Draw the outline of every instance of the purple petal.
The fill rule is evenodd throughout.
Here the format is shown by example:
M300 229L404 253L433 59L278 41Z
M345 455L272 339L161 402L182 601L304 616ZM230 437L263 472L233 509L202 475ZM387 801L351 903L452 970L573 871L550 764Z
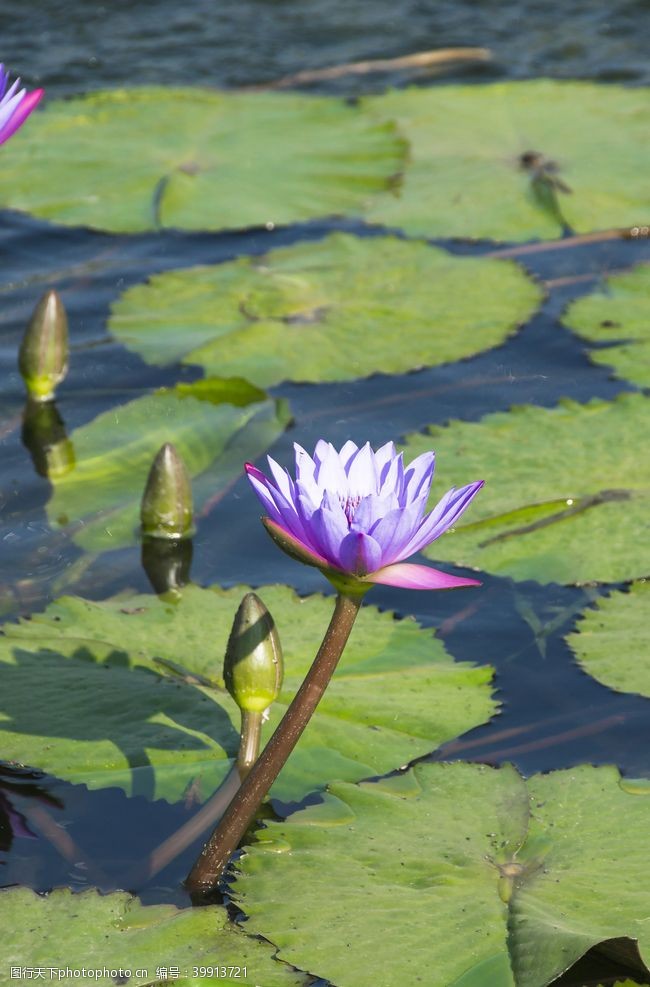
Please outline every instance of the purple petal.
M369 443L367 443L354 454L346 467L349 490L352 495L363 497L377 493L378 486L374 455Z
M405 483L405 488L408 493L408 499L412 501L420 497L422 493L428 494L433 476L435 464L435 454L432 452L426 452L419 456L411 463L405 471L404 479Z
M251 464L246 463L245 469L249 479L258 497L268 512L269 517L277 523L291 531L297 538L306 543L310 541L302 519L298 513L295 504L283 495L263 473Z
M359 531L352 531L344 538L339 547L339 559L341 568L350 573L362 576L377 569L381 563L382 552L381 547L373 537Z
M355 510L350 527L351 530L363 531L372 535L372 529L395 505L392 498L386 499L380 497L376 495L370 495L362 498Z
M315 482L316 464L310 455L299 444L294 443L295 462L296 472L296 481L314 484Z
M453 489L448 492L424 520L422 524L410 542L405 546L403 559L419 551L446 531L464 511L478 491L483 487L485 481L481 480L463 487L458 490Z
M370 532L382 548L382 565L387 565L398 559L407 557L404 548L414 536L418 529L426 503L426 497L423 496L420 500L404 508L397 508L386 513Z
M386 443L375 452L375 462L380 484L383 484L385 475L388 471L391 461L397 457L397 452L394 443L391 441Z
M347 478L337 452L332 445L321 440L317 445L314 457L316 467L315 480L321 488L335 492L346 493L348 488Z
M287 471L282 468L269 456L266 457L277 488L288 501L295 502L296 498L294 483Z
M0 100L3 98L5 93L8 79L8 73L5 71L4 64L0 63Z
M262 518L262 522L267 531L279 547L293 558L305 564L314 566L326 570L330 568L329 562L281 525L277 524L269 518Z
M365 581L385 585L408 589L439 590L481 585L481 581L451 575L431 567L416 564L398 563L380 569L365 576Z
M264 474L252 464L246 462L245 467L245 471L252 486L257 496L271 519L279 523L282 523L282 517L269 491L270 483Z
M342 447L339 453L339 458L347 474L347 467L350 460L358 450L358 446L350 440L347 440Z
M315 547L334 565L340 565L340 545L349 532L348 524L344 513L338 500L326 491L321 507L314 511L309 522L309 536Z
M12 136L38 104L44 94L44 89L39 89L25 95L20 105L15 111L9 120L5 122L0 127L0 144L5 142L8 138Z
M403 456L400 452L390 463L388 469L384 471L383 479L380 486L379 491L380 495L386 496L388 492L394 493L397 497L400 505L404 505L404 477Z

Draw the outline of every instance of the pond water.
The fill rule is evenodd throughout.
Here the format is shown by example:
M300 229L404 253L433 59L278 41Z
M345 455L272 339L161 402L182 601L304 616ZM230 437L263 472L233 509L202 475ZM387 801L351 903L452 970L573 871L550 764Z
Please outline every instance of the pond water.
M495 52L491 64L460 67L424 84L547 76L648 83L647 47L639 21L648 12L644 2L576 3L569 8L536 3L451 2L438 4L409 0L395 13L395 3L250 2L225 5L193 0L183 5L168 2L112 3L31 2L29 19L1 14L4 61L53 97L133 83L202 84L231 87L262 83L302 70L362 59L391 57L435 47L481 44ZM219 261L321 238L336 229L373 237L379 232L351 220L316 221L275 230L217 234L169 232L116 236L50 224L7 210L0 217L3 282L0 288L0 434L2 450L0 604L7 620L40 610L65 590L99 600L123 590L151 591L136 548L118 550L81 569L82 553L65 534L50 531L45 510L50 484L37 471L21 434L24 391L15 363L21 334L36 301L45 288L57 287L66 303L71 329L71 370L57 397L58 411L68 433L105 411L162 385L201 378L202 370L178 364L164 369L149 366L106 334L109 306L127 288L158 272ZM650 777L648 699L612 692L579 669L563 639L579 612L605 589L518 582L486 575L481 589L455 594L408 593L383 587L373 592L372 603L435 628L453 657L494 665L500 710L492 721L440 749L432 757L515 764L524 774L581 764L616 764L626 775ZM289 401L293 422L271 451L278 461L289 466L294 440L309 448L322 435L337 445L351 437L376 444L458 418L471 421L520 403L552 407L562 398L606 400L635 389L588 360L585 344L557 323L569 301L594 289L605 276L650 259L648 240L617 239L599 242L563 241L530 247L445 242L453 253L478 256L506 251L540 282L547 295L535 317L505 344L471 359L395 377L378 375L348 384L278 384L270 393ZM120 876L188 818L186 805L126 797L118 788L95 791L8 767L0 776L0 788L27 818L40 805L102 866L106 889L119 886ZM325 591L321 575L280 556L257 521L257 504L242 477L202 513L193 543L192 579L200 585L289 583L301 594ZM60 885L81 889L89 882L82 865L66 862L48 839L15 840L0 869L0 883L43 890ZM185 900L179 886L196 854L193 846L141 892L145 901ZM353 95L412 79L398 74L318 84L317 91Z

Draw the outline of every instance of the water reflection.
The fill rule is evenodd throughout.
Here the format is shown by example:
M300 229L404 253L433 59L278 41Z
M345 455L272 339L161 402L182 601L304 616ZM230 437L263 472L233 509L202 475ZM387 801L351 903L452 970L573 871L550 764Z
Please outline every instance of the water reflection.
M30 454L35 470L38 475L54 482L70 473L75 465L75 453L72 441L68 438L64 421L54 401L40 402L28 398L23 413L21 437L23 444Z

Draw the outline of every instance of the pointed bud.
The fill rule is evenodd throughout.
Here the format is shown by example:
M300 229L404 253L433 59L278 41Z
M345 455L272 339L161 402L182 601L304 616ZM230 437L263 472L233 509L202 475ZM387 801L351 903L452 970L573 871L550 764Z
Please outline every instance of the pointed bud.
M261 712L268 708L278 695L283 681L283 661L279 637L272 617L262 601L253 593L248 593L243 599L236 614L227 647L224 663L224 676L226 687L241 710L249 712Z
M19 351L19 368L24 380L30 398L35 401L46 401L53 399L56 387L64 378L68 369L68 358L69 352L67 315L59 294L52 290L45 293L37 305L25 332Z
M190 537L193 532L193 508L191 482L185 466L178 452L172 444L166 442L157 453L150 470L141 504L141 522L143 535L151 538L180 539Z

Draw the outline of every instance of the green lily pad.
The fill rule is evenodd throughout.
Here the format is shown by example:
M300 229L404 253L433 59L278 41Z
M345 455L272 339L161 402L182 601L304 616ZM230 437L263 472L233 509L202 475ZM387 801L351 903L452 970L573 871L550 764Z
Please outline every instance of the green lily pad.
M241 474L246 459L258 458L286 428L290 418L285 402L267 399L265 394L244 381L213 379L161 390L106 412L71 433L76 463L73 470L56 478L47 510L50 521L55 527L72 527L75 542L86 550L98 552L133 544L140 539L140 503L153 458L164 443L172 442L182 457L193 480L194 505L197 509L226 488Z
M622 791L616 769L585 766L533 777L526 783L512 767L496 769L474 764L418 764L407 777L357 785L333 784L324 803L296 813L283 823L268 822L263 841L247 848L233 894L248 916L247 927L278 945L280 957L342 987L425 983L430 987L545 987L596 944L620 936L636 940L645 962L650 962L650 932L647 919L650 864L646 846L650 799Z
M378 122L361 110L337 99L289 94L236 94L206 89L148 88L99 92L70 100L49 102L7 148L0 177L0 204L60 223L129 233L169 227L198 230L286 224L325 215L359 212L375 194L384 190L403 163L404 145L391 123Z
M204 366L207 373L234 374L264 387L288 379L300 381L348 380L378 372L398 373L460 359L500 344L531 316L543 296L541 290L515 263L486 258L461 258L423 243L388 237L364 238L338 233L318 242L277 249L261 258L242 258L230 263L169 272L153 276L147 284L133 286L114 304L108 328L119 340L153 365L177 361Z
M475 86L449 86L391 92L364 102L379 120L395 120L410 145L410 159L401 184L388 196L371 204L366 214L370 221L402 229L411 234L435 237L466 237L516 241L560 236L567 228L577 233L647 223L650 212L646 167L650 130L650 112L646 90L612 85L542 80Z
M486 484L460 526L432 544L424 554L522 580L565 583L614 582L645 576L650 569L650 541L646 536L650 506L650 459L639 454L639 437L650 432L650 400L639 394L625 394L613 402L593 401L585 405L563 400L556 408L516 407L505 413L491 414L478 423L452 422L448 427L431 427L426 434L409 435L406 444L408 458L433 447L446 479L458 485L484 477Z
M627 593L615 592L596 601L595 608L585 611L576 628L566 639L579 662L586 672L605 685L619 692L638 693L650 698L650 657L647 646L647 632L650 621L650 583L643 580L632 585Z
M170 905L144 906L135 898L123 893L102 896L92 890L77 894L59 889L43 897L23 887L0 891L0 911L4 933L0 947L0 975L6 984L29 979L56 983L64 987L93 984L109 987L128 983L129 987L143 987L159 980L163 970L167 975L166 983L177 983L194 984L193 971L197 968L239 967L237 983L270 987L306 987L310 980L273 958L274 950L268 944L247 935L231 923L225 908L218 906L180 910ZM200 979L202 985L217 985L235 980L218 974ZM11 971L24 971L17 978Z
M610 344L605 348L589 350L589 356L593 363L614 367L616 377L627 380L642 387L650 386L650 265L642 265L632 270L608 278L599 290L575 301L568 308L563 318L563 324L589 342Z
M205 589L189 586L175 603L150 596L123 596L97 603L66 596L43 613L19 624L6 624L0 642L0 746L3 756L94 788L117 784L129 792L178 801L190 783L198 798L207 799L226 775L238 746L239 711L222 686L223 655L234 613L247 587ZM296 800L333 779L356 780L395 769L488 719L496 711L490 690L491 669L453 661L429 631L371 607L363 607L335 676L312 721L271 792L282 801ZM317 595L302 600L285 586L271 586L256 590L273 614L282 640L285 657L285 682L265 730L267 739L308 670L331 616L333 600ZM215 682L214 690L198 681L159 677L166 668L157 658Z

